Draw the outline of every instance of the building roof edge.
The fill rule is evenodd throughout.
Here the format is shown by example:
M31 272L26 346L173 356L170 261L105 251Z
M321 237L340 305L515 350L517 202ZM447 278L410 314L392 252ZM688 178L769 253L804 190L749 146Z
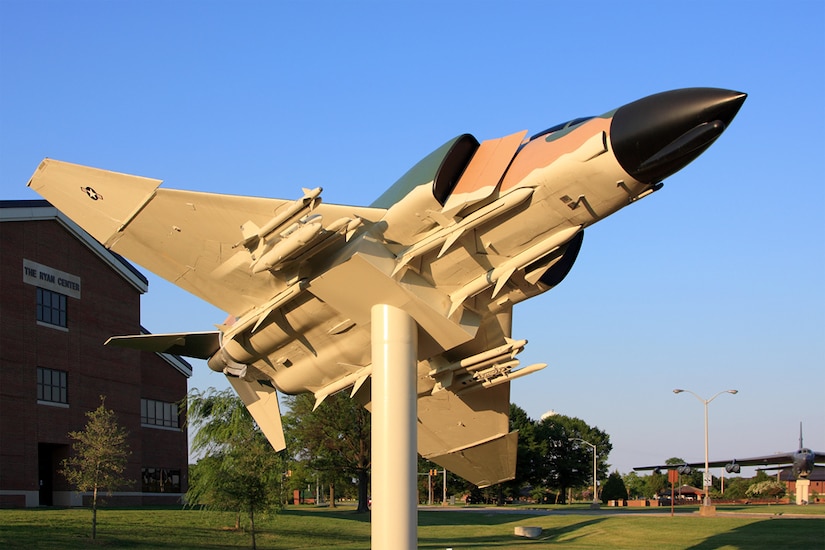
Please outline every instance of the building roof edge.
M102 260L109 265L142 294L148 292L148 279L134 266L120 255L106 248L79 226L46 200L0 200L0 222L13 221L36 221L55 220L63 226Z

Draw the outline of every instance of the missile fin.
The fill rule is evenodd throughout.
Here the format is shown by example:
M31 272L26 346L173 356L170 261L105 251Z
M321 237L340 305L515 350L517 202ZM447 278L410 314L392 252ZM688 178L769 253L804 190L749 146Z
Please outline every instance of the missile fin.
M360 389L366 380L370 378L371 372L364 375L357 380L354 384L351 392L349 397L353 398Z
M511 267L501 274L496 281L496 284L493 292L492 297L495 298L513 274L517 268Z
M437 258L441 258L452 246L464 233L466 231L462 228L460 228L448 235L442 247L437 256Z

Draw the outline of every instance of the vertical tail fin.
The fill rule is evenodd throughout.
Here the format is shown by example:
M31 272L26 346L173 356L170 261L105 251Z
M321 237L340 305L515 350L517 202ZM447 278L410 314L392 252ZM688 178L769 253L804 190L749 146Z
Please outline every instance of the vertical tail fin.
M803 443L802 426L802 422L800 422L800 426L799 443L799 449L800 449L804 448Z

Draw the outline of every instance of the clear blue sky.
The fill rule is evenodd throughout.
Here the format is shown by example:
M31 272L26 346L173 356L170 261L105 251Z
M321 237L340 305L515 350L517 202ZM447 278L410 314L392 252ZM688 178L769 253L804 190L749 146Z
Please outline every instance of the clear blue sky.
M684 386L706 398L723 389L738 388L738 396L722 395L710 405L710 459L749 456L796 449L799 421L804 422L807 445L825 451L825 110L825 8L822 0L742 1L439 2L81 1L0 0L0 175L2 199L38 199L25 185L43 156L162 179L166 187L287 198L299 197L301 187L323 186L325 203L368 204L424 155L455 135L468 132L483 140L526 129L534 132L574 117L601 113L653 92L692 86L724 87L748 92L749 98L731 127L706 154L666 182L663 190L589 229L577 265L563 285L516 308L514 336L530 340L521 363L548 362L546 370L513 383L512 400L536 418L549 409L578 417L609 432L614 448L609 462L621 471L674 456L703 459L703 407L688 394L673 395L671 389ZM143 325L155 333L212 329L225 315L150 275L150 292L142 298ZM223 378L196 361L191 387L225 386Z

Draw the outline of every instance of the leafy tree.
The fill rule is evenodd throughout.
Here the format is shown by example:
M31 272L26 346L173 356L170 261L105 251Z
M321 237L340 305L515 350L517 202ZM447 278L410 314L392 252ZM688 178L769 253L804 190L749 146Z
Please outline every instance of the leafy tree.
M608 500L626 500L628 497L628 493L621 475L620 475L618 471L613 471L608 477L603 487L601 497L602 503L607 503Z
M284 419L288 436L295 447L296 458L305 461L311 469L323 473L326 481L333 487L335 481L343 476L356 478L358 487L358 512L368 512L368 482L370 465L371 427L370 413L356 401L340 392L325 399L317 409L313 410L315 405L314 396L307 394L286 397L290 410ZM334 503L334 495L330 495L330 503Z
M509 427L510 431L519 430L516 463L516 476L514 480L502 484L504 492L515 498L519 495L521 489L529 485L533 488L532 493L537 500L543 500L546 489L542 484L542 474L545 462L543 453L544 447L536 438L536 421L530 418L524 410L515 404L510 404Z
M632 499L638 498L646 495L646 477L639 476L634 470L622 476L623 481L628 493L628 497Z
M561 503L566 502L566 492L568 488L589 485L592 481L593 447L572 439L580 438L596 446L597 458L597 475L601 480L606 477L608 469L607 458L612 448L608 434L596 427L591 427L581 419L560 415L553 415L537 423L535 439L544 460L540 473L541 484L559 490Z
M278 511L282 501L281 489L284 470L283 458L275 452L253 420L240 398L230 388L219 392L210 387L205 393L194 389L188 396L188 420L196 430L192 445L193 451L204 455L193 469L186 498L188 505L200 505L221 510L230 510L238 513L237 528L240 523L240 514L245 512L249 520L252 543L252 549L256 548L255 515L261 513Z
M775 498L777 499L783 497L786 491L786 485L780 481L769 479L771 480L761 481L750 485L746 491L746 496L752 498Z
M127 441L128 432L118 424L113 411L105 407L105 396L100 396L100 407L85 414L88 420L84 430L69 432L69 437L75 441L72 445L73 454L62 462L62 475L81 492L92 491L92 539L96 538L98 497L100 491L107 491L108 495L113 491L130 483L123 475L130 453Z
M645 489L644 496L647 498L653 498L666 489L668 486L667 476L665 474L653 472L652 474L646 477Z
M744 499L746 496L746 492L751 483L750 479L739 477L733 477L725 480L725 491L723 495L720 491L712 496L715 498L723 498L733 500Z

